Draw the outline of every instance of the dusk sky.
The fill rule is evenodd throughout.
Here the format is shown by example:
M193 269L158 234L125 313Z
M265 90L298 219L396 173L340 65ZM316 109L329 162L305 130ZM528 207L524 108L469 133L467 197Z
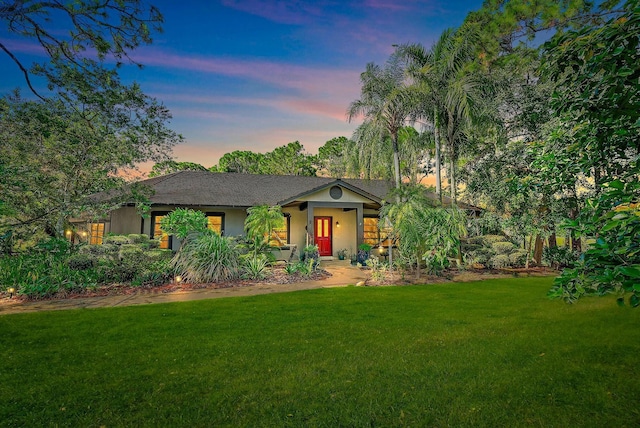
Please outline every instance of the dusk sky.
M175 160L196 162L208 167L215 165L222 154L235 150L268 151L298 139L311 154L329 139L340 136L351 136L358 123L347 123L345 112L350 102L359 97L359 76L369 61L382 64L393 50L392 45L417 42L429 47L445 28L459 26L469 11L480 8L482 0L363 0L278 1L258 0L187 1L157 0L152 3L159 7L165 18L164 33L155 35L153 44L134 51L132 57L146 66L142 70L126 65L120 72L124 81L138 81L146 93L159 99L170 109L174 117L169 126L184 136L185 142L174 149ZM4 53L0 52L0 94L6 94L15 87L21 87L24 95L29 95L19 70ZM33 41L14 38L10 44L16 53L22 56L36 52ZM5 39L6 31L1 28L0 38Z

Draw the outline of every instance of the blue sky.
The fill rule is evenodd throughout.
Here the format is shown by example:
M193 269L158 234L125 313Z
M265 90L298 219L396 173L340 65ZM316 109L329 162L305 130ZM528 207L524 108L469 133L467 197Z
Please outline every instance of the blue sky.
M482 0L363 0L326 0L312 1L290 0L251 0L187 1L164 0L152 2L164 13L164 33L155 35L153 44L136 50L131 57L146 66L141 70L127 65L120 71L124 81L138 81L146 93L159 99L171 110L174 117L170 126L185 137L185 142L174 149L176 160L200 163L208 167L216 164L222 154L235 150L267 151L298 139L311 154L328 140L338 136L350 137L358 122L348 123L345 114L348 104L359 96L359 76L368 62L383 63L393 50L392 45L417 42L429 47L445 28L459 26L468 12L481 6ZM5 94L17 86L26 88L18 70L5 55L0 55L0 93ZM13 40L15 52L25 56L34 53L32 42ZM5 29L0 29L0 40L6 37Z

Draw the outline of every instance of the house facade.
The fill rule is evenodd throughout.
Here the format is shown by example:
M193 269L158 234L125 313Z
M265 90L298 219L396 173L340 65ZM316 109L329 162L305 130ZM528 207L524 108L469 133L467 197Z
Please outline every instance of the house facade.
M179 248L179 242L163 232L160 227L161 218L178 207L202 211L207 216L209 227L224 236L239 236L244 234L244 224L248 208L259 205L280 205L286 220L285 228L277 231L277 244L283 248L277 258L286 259L294 248L301 249L308 245L317 245L322 257L336 256L339 250L346 249L348 253L356 253L360 244L367 243L373 246L381 245L385 241L384 230L380 230L378 223L379 210L393 186L391 182L378 180L338 179L319 177L258 175L201 171L181 171L160 177L156 177L140 182L152 189L151 208L148 218L141 216L133 204L123 206L111 212L105 219L85 225L87 236L91 243L100 243L103 235L107 233L122 234L141 233L161 240L161 247L175 249Z

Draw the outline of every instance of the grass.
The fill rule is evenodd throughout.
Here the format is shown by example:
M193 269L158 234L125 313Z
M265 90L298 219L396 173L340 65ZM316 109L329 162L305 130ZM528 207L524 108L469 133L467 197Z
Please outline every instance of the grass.
M525 278L458 284L368 288L334 288L282 294L133 307L34 313L0 316L0 426L539 426L637 426L640 422L639 398L640 310L617 307L613 297L583 299L573 306L544 297L551 284L550 278Z

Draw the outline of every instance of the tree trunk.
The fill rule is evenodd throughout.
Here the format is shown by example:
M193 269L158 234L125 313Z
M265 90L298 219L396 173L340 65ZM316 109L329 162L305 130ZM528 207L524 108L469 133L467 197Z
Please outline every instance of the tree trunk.
M439 120L438 116L437 109L434 108L434 129L435 151L435 162L436 184L436 193L439 197L442 203L442 192L441 171L441 167L440 160L441 156L440 149L439 126Z
M394 174L396 186L397 189L400 189L401 184L400 171L399 157L398 138L397 131L392 134L393 155L394 169Z
M557 243L556 234L554 231L553 233L551 233L548 239L548 246L549 248L553 248L557 247Z
M540 235L538 234L535 239L534 258L535 261L538 266L542 265L541 264L542 260L543 249L544 243Z

